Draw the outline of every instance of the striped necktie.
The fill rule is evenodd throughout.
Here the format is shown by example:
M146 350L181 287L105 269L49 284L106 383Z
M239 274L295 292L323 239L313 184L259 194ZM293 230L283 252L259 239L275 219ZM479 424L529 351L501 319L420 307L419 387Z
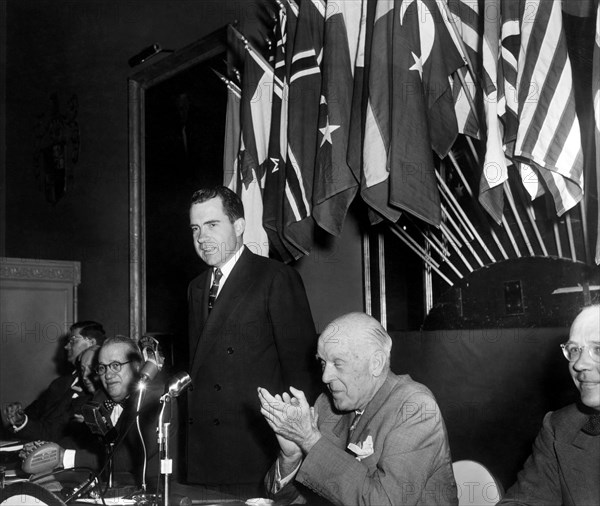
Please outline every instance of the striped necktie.
M216 299L219 287L219 283L221 278L223 274L219 268L215 268L213 275L213 282L209 292L208 303L208 308L209 312L212 310Z
M360 419L360 418L364 412L364 410L355 410L355 415L351 424L348 431L348 435L347 437L348 441L351 439L352 435L356 428Z

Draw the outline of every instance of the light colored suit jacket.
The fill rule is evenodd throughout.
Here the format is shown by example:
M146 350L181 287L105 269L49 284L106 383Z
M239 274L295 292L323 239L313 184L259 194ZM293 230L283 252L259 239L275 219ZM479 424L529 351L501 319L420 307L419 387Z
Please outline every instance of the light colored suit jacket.
M322 394L315 403L319 414L318 426L323 436L307 454L295 478L273 497L287 501L293 501L301 492L295 487L300 483L334 504L346 506L355 505L457 505L457 493L447 435L441 413L432 393L423 385L413 381L408 375L398 376L390 372L385 382L367 406L349 441L347 436L355 413L336 413L329 396ZM359 461L347 448L349 443L364 443L369 436L373 443L373 454ZM273 490L275 471L274 465L265 479L268 490Z
M534 443L532 454L527 460L515 483L507 492L500 504L504 506L509 505L530 505L551 506L555 505L576 506L600 506L600 436L590 436L581 430L589 415L581 411L575 403L557 411L548 413L544 418L543 425Z

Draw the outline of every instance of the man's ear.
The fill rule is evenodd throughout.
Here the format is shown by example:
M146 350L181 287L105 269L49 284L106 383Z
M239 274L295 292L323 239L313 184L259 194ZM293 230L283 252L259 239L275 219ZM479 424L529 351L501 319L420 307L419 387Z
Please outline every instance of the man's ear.
M239 218L235 220L233 224L236 235L238 237L242 236L245 230L245 219L243 218Z
M379 377L383 373L385 366L387 362L387 358L385 354L382 350L376 350L372 355L370 361L370 368L371 374L375 377Z

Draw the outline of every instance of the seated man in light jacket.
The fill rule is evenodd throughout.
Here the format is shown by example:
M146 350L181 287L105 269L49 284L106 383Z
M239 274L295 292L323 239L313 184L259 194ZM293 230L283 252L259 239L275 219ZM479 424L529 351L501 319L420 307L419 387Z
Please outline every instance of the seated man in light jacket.
M557 411L546 414L542 427L534 443L532 452L518 476L517 482L508 490L500 505L533 505L548 506L559 505L596 506L600 504L600 305L593 305L582 310L572 324L567 343L561 345L569 366L570 373L581 397L578 403L569 405Z
M402 506L421 504L425 505L458 504L446 429L438 406L430 390L405 375L398 376L390 371L391 338L375 319L363 313L350 313L331 322L319 338L317 356L322 366L322 380L330 391L318 398L314 407L309 407L303 392L292 387L289 393L273 395L264 388L259 388L261 412L278 437L281 453L266 477L267 490L273 498L282 503L301 502L308 498L312 505L320 500L343 506L359 504Z

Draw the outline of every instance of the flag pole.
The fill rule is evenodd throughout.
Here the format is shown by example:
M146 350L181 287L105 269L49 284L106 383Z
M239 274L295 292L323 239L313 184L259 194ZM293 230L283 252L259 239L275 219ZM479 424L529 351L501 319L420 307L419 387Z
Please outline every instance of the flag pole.
M577 261L572 226L570 215L570 211L565 212L566 221L566 225L569 244L570 249L571 253L571 258L573 261Z
M412 225L417 228L426 241L442 258L442 262L447 263L461 280L464 276L449 259L449 253L443 251L443 247L436 236L430 232L426 233L409 218L408 218ZM396 223L392 225L395 227L400 227Z
M516 219L518 227L524 239L527 248L531 256L535 256L530 240L527 234L521 219L513 197L512 192L508 180L503 183L504 192L507 198L510 207Z
M495 258L487 247L485 243L476 229L470 220L466 215L463 210L446 184L439 174L436 170L436 176L438 179L439 184L440 184L447 194L447 198L449 198L454 204L458 210L459 214L463 217L468 226L472 229L473 234L470 234L471 237L475 237L488 256L492 262L496 262Z
M370 249L370 239L368 233L363 233L363 273L365 289L365 313L372 316L372 286L370 268L370 262L371 258Z
M387 314L386 297L385 274L385 242L383 233L378 233L378 259L379 281L380 316L380 322L384 329L387 329Z
M433 294L432 271L430 266L424 263L425 297L425 308L424 317L426 317L433 306ZM430 245L428 242L425 246L425 249L428 254L430 253Z
M474 272L474 269L460 250L460 245L457 240L453 235L451 231L448 229L446 225L442 223L440 227L441 232L448 240L451 246L465 265L470 272Z
M544 256L549 256L545 243L537 225L537 221L535 215L531 202L527 197L527 195L522 185L516 184L516 190L518 195L529 217L530 221L532 225L537 239Z
M228 89L238 97L236 98L241 98L241 89L232 81L213 68L211 66L211 69L225 84Z
M436 265L435 261L423 251L422 251L420 246L416 247L412 245L408 239L412 239L405 231L400 228L399 229L391 228L390 230L403 242L425 262L450 286L454 286L453 285L452 281L443 274Z
M587 214L585 202L585 195L580 202L580 210L583 238L584 248L586 263L591 264L591 261L589 245L589 238L587 224Z
M480 204L475 197L468 182L463 173L451 149L448 154L448 155L463 184L469 195L475 203L474 207L480 221L484 226L487 225L494 241L499 249L505 260L509 258L505 250L494 229L486 221L480 208ZM476 152L472 143L469 143L476 161L478 164L478 159ZM505 223L505 219L503 215L503 223ZM471 140L466 136L467 140Z
M553 222L553 230L555 238L555 240L557 248L557 255L562 258L564 258L563 256L562 245L560 237L560 233L558 227L558 216Z
M464 231L467 235L471 241L475 238L472 233L470 228L463 218L462 214L455 207L455 205L458 205L455 200L451 200L449 196L446 193L447 190L440 184L438 182L438 190L444 199L448 206L454 213L460 224L461 224Z
M449 222L453 227L456 232L463 241L465 245L475 259L479 264L482 268L485 265L474 249L464 235L457 224L450 215L444 205L441 205L442 214L446 214L445 215Z

